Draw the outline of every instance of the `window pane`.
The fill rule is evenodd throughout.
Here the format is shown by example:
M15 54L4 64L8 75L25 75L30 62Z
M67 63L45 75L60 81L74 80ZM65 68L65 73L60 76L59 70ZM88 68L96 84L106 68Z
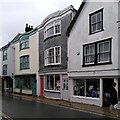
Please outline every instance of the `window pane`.
M88 79L90 80L86 80L86 96L89 97L99 97L100 91L100 85L99 80L95 79Z
M60 75L55 75L55 90L59 90L60 92Z
M56 57L56 63L60 63L60 47L56 47L55 49Z
M104 42L104 51L110 51L110 42L108 41L109 42Z
M92 24L96 23L97 19L96 15L92 15L91 18L91 24Z
M54 75L50 75L50 90L54 90Z
M60 25L56 25L55 28L55 33L60 33Z
M97 15L97 22L100 22L101 20L101 13L100 11Z
M111 61L109 60L110 58L110 53L104 53L104 61Z
M103 48L103 43L100 43L99 46L99 53L102 53L104 51Z
M45 89L50 89L50 86L49 75L46 75L45 78Z
M79 96L85 96L85 90L84 92L85 88L84 80L74 80L73 85L73 94Z
M96 27L96 30L101 30L102 28L102 22L98 22L96 25L97 29Z
M54 48L52 49L50 49L49 52L49 63L54 63Z
M54 28L52 27L47 30L47 35L48 37L54 34Z

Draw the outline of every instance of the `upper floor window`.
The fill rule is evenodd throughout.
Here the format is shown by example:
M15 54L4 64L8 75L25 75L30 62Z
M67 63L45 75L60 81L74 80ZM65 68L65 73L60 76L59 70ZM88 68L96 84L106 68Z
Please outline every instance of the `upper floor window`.
M90 27L89 25L90 30L90 34L98 32L103 30L103 9L101 9L97 11L91 14L90 14L89 18L90 22L89 20L90 23Z
M97 59L98 63L105 62L105 61L108 62L110 61L110 50L111 52L110 47L110 41L103 41L105 42L101 42L97 44Z
M21 56L20 59L20 69L29 69L29 55L24 55L26 56Z
M3 65L3 75L7 75L7 65Z
M84 53L83 56L83 65L96 64L104 63L108 63L111 62L111 38L106 40L101 41L86 45L83 46Z
M7 50L4 50L3 53L3 61L6 60L7 60Z
M29 37L30 36L26 35L21 37L20 46L20 50L24 49L29 48Z
M55 47L53 47L46 50L45 51L44 55L46 55L44 57L45 61L45 65L56 65L61 63L61 47L59 46Z
M90 44L92 45L88 45L84 47L84 53L85 63L88 64L92 63L93 64L95 60L95 44Z
M59 20L55 20L57 21L54 21L48 24L44 29L44 39L45 39L51 36L56 35L61 33L61 21Z

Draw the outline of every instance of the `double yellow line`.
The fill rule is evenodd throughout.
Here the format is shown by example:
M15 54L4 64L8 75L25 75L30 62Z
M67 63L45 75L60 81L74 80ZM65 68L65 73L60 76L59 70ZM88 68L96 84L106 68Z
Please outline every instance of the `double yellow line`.
M6 114L2 112L0 112L0 120L3 118L1 117L3 117L8 120L14 120L11 118Z

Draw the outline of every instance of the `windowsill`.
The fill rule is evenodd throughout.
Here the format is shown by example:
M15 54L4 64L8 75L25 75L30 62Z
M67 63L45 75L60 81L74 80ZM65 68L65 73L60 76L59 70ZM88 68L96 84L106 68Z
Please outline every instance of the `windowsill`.
M61 63L53 63L55 64L50 64L44 65L45 67L50 66L54 66L61 65Z
M26 70L31 68L22 68L19 70Z
M94 66L101 65L105 65L112 64L112 62L104 62L100 63L92 64L82 65L82 67L84 67Z
M20 52L22 50L29 49L31 47L28 47L20 49Z
M56 90L50 90L44 89L45 92L49 92L60 93L60 91Z
M92 97L80 96L76 96L74 95L71 97L76 98L82 99L93 100L99 100L101 98Z
M46 41L46 40L54 37L59 36L62 34L60 33L56 34L55 34L48 37L43 40Z
M101 30L93 32L92 34L90 31L89 35L92 35L96 33L104 31L104 29L101 29Z

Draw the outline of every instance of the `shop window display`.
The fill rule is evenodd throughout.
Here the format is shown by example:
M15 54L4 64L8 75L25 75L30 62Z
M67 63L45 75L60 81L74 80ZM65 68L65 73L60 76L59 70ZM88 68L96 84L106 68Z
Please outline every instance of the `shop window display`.
M99 98L100 90L100 84L98 79L89 79L85 80L74 80L74 84L72 85L74 85L73 89L74 93L74 95L79 96L92 97Z
M56 74L57 75L51 74L53 75L46 75L45 78L45 89L48 90L53 90L60 91L60 75Z

